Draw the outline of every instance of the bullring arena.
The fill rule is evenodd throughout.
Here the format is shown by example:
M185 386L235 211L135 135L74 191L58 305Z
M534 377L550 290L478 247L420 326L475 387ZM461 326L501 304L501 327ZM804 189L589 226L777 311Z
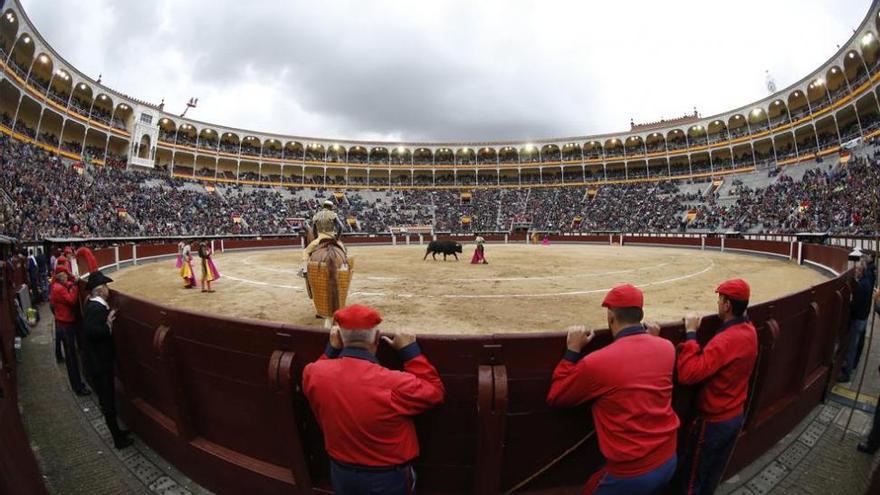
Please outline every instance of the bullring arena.
M705 347L723 326L716 286L725 279L744 278L752 285L747 314L757 333L757 357L747 385L739 380L735 439L719 495L880 494L879 461L855 449L868 432L878 392L874 312L858 368L842 370L857 327L851 301L867 287L853 279L880 249L880 2L872 1L860 21L843 25L845 40L779 90L769 73L751 101L724 102L719 113L658 114L639 124L606 95L571 98L554 86L543 106L514 95L502 102L515 113L496 116L481 100L528 76L588 88L568 71L585 67L605 86L618 86L611 56L636 69L642 95L623 95L637 107L667 98L660 82L713 85L747 73L739 64L754 54L718 49L713 42L735 38L719 27L717 40L693 37L694 24L668 29L665 18L638 20L633 8L618 33L646 45L649 65L603 40L588 49L608 50L592 65L574 47L547 45L516 26L550 27L576 41L597 30L599 17L546 11L557 18L505 19L516 2L476 19L460 4L451 24L490 38L498 31L548 52L494 53L491 59L531 61L527 70L501 66L487 84L472 84L441 36L442 54L421 53L422 22L442 23L424 9L394 50L358 45L349 18L393 33L398 26L357 13L360 2L328 17L287 15L294 2L278 2L271 17L297 23L290 33L322 40L254 48L244 42L280 40L264 28L267 6L253 5L244 13L213 3L180 33L168 29L184 7L118 1L104 16L91 12L64 16L51 1L54 28L81 19L83 36L42 35L19 0L0 0L0 410L0 495L187 494L333 494L324 418L304 390L305 367L331 354L328 328L297 274L303 249L315 234L344 242L355 263L346 303L362 303L382 311L382 332L412 332L446 388L443 403L413 417L419 455L377 464L383 472L413 465L419 494L579 494L588 476L607 463L597 437L612 420L592 417L590 404L562 408L547 404L555 369L570 356L565 328L576 324L603 331L609 323L601 302L611 287L630 282L645 292L645 319L660 322L659 339L644 338L668 350L685 342L684 313L701 314L696 342ZM48 38L80 43L114 24L114 50L94 56L109 67L111 56L137 62L151 93L115 86L120 75L98 63L76 68L74 49L49 43ZM672 385L641 387L653 398L669 398L682 427L666 429L666 445L685 445L688 425L701 416L698 396L709 388L668 372ZM82 367L93 395L74 379L84 349L84 305L116 317L103 334L105 368L97 389L90 365ZM212 74L209 83L223 90L239 70L254 79L234 88L236 100L192 96L186 104L161 96L191 65ZM554 107L599 120L605 103L630 124L617 132L589 128L563 137L534 125L557 120ZM447 125L464 134L431 141L430 126L364 128L384 116L431 119L431 107L452 108ZM189 265L174 264L189 242L198 279L201 257L212 256L221 274L211 292L182 286ZM791 9L789 22L769 22L770 29L795 26L813 41L833 28L825 13L804 21L809 2ZM219 107L251 118L276 109L297 134L203 115ZM199 39L198 46L175 46L179 34L204 34L217 27L210 12L232 13L235 23L216 30L237 49ZM408 84L416 61L433 63L423 88L377 84L364 75L382 72ZM379 339L375 365L400 371L414 347L396 349ZM686 36L684 51L664 49L641 32L648 25ZM85 298L98 269L113 278L108 304ZM358 136L330 126L310 136L296 125L334 125L362 106L377 105L350 122ZM345 88L325 101L326 114L297 99L342 82ZM432 240L460 242L460 259L424 256ZM108 430L102 411L113 393L126 432ZM479 135L483 118L500 129L525 129L513 138ZM311 53L331 38L352 51L325 58ZM45 302L49 280L68 296L78 283L78 300ZM801 43L795 38L762 49L793 58ZM590 354L615 342L609 332L598 332L582 351ZM484 237L487 264L470 264L477 237ZM161 35L140 50L127 38L154 31ZM62 273L74 257L80 278L66 287ZM722 74L704 69L719 56L731 57ZM674 5L662 3L657 11L682 20ZM317 59L333 62L333 71L306 66ZM710 61L693 55L706 45L714 50ZM395 49L415 49L410 59L395 59ZM287 88L285 77L310 76ZM637 359L620 359L620 372ZM662 65L678 74L654 74Z
M645 290L647 319L675 321L688 311L712 314L717 298L713 293L718 281L741 276L749 279L756 303L781 297L828 280L817 270L797 265L784 258L729 251L725 253L675 248L572 244L530 245L522 244L490 244L487 251L489 265L470 265L473 244L467 244L458 261L453 257L423 260L425 246L352 246L349 251L357 266L347 302L373 305L383 310L383 330L439 334L478 334L557 331L575 323L601 328L606 325L601 299L610 288L621 283L632 283ZM214 257L223 275L213 295L182 288L172 259L122 269L116 276L116 290L163 305L210 314L271 321L304 326L317 326L312 303L305 293L303 279L296 277L301 251L295 247L261 251L227 252Z

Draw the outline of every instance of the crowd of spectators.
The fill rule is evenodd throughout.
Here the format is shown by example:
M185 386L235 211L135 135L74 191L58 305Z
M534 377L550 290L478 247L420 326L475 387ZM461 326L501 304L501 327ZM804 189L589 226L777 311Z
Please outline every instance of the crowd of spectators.
M744 186L737 187L736 201L726 205L719 204L715 197L710 197L705 205L700 205L691 227L718 230L751 231L781 233L804 232L832 232L844 234L869 234L876 231L874 220L878 212L877 188L880 183L880 153L870 158L858 157L844 165L831 166L809 170L797 181L786 175L781 175L767 187L754 189Z
M753 189L735 179L729 196L722 200L714 191L703 195L709 184L682 193L679 182L665 180L650 182L562 187L535 187L538 177L522 176L523 188L387 189L348 190L337 196L333 183L346 181L344 177L331 177L327 188L296 188L218 184L211 191L195 179L170 178L167 168L148 172L125 169L123 157L107 156L107 167L66 161L33 145L23 144L4 136L0 138L0 233L25 240L71 236L94 237L127 236L266 234L294 233L300 225L291 219L310 218L325 198L334 198L344 222L351 231L373 233L410 225L427 225L440 232L509 231L515 223L539 230L569 232L617 231L638 232L711 231L775 232L816 231L863 234L875 231L876 192L880 179L880 155L854 159L845 165L809 170L798 181L785 174L768 174L767 187ZM545 180L560 181L559 172L546 174ZM241 178L260 179L254 172L241 172ZM703 171L704 163L693 163L693 172ZM665 176L665 171L650 171L651 176ZM389 183L371 178L370 184Z

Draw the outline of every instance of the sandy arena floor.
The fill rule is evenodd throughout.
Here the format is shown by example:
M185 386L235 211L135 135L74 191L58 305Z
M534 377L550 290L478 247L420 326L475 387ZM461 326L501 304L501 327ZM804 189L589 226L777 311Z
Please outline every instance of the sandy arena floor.
M422 260L424 246L352 246L349 253L356 258L356 270L348 301L377 306L385 317L381 328L426 333L482 333L547 330L561 330L572 324L605 327L605 310L599 305L607 290L620 283L633 283L644 289L646 318L661 321L678 320L688 310L714 314L717 298L713 289L725 278L743 277L752 285L752 303L762 302L821 282L827 279L816 271L776 258L690 249L559 244L550 246L486 245L487 265L472 265L468 262L475 248L466 244L461 261ZM126 268L114 275L114 289L161 303L196 311L319 327L302 279L296 276L300 250L287 249L221 253L214 256L222 277L215 285L216 293L209 294L183 289L172 259Z

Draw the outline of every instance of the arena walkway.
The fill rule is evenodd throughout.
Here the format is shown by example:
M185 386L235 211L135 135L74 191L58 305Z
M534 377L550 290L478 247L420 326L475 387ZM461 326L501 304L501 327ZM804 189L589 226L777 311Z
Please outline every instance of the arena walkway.
M828 401L818 407L796 428L772 449L752 464L725 482L716 493L720 495L807 494L862 495L866 493L873 470L880 461L880 455L870 456L857 451L856 446L870 431L880 385L878 370L880 363L880 319L875 319L873 330L875 339L869 353L865 342L865 351L851 382L836 385ZM866 368L862 392L850 419L851 408L854 403L859 375ZM844 431L848 420L850 423L845 436Z
M120 451L115 449L99 409L95 395L77 397L70 389L64 364L55 364L52 317L45 303L41 309L41 321L23 341L19 378L20 402L24 424L44 476L44 481L50 493L62 495L156 494L165 495L210 493L193 483L158 456L137 439L133 446Z
M20 371L20 404L25 425L50 493L68 495L139 494L209 494L136 439L135 446L119 451L114 449L94 396L77 397L69 389L64 364L55 364L51 317L45 304L41 310L42 320L23 343ZM876 372L880 359L880 340L860 366L868 366L865 382L869 397L862 399L853 416L848 435L843 436L843 426L848 419L851 401L847 387L855 388L856 382L839 387L830 401L819 406L789 435L757 461L724 483L717 492L722 495L783 495L820 494L863 495L867 489L872 470L880 458L858 453L854 447L870 428L873 405L880 383ZM874 329L880 333L880 322L876 322Z

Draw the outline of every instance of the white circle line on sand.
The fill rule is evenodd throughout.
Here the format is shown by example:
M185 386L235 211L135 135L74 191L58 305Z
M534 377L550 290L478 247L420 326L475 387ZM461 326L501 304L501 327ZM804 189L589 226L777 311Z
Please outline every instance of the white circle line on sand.
M273 268L265 266L259 263L252 263L251 257L247 257L242 260L244 264L258 269L275 273L286 273L297 274L299 270Z
M596 289L548 293L514 294L448 294L437 296L424 295L419 297L451 299L488 299L511 298L536 298L585 295L608 291L612 287ZM667 284L701 275L714 268L714 261L710 261L709 266L697 272L659 281L635 285L639 287L648 287ZM276 284L232 276L227 273L223 277L254 285L291 289L300 292L304 292L305 288L289 285ZM376 297L390 297L411 298L416 296L406 293L371 292L353 291L351 296ZM663 263L652 267L643 267L627 270L594 274L563 276L555 276L559 278L578 278L586 276L592 276L625 273L651 268L655 268L668 265L670 263ZM497 279L452 279L452 281L484 281ZM393 277L389 278L377 277L381 280L394 279ZM519 280L514 278L497 280ZM259 266L248 263L246 258L246 264L253 266ZM267 267L266 270L275 271L283 270L274 270Z
M253 262L252 257L243 258L243 264L266 272L287 274L298 275L299 271L292 269L274 268L262 265L262 264ZM395 281L402 279L399 277L363 277L369 280L384 281Z
M450 279L451 281L462 282L489 281L517 281L540 280L553 280L562 279L585 278L615 274L628 273L643 270L658 268L669 265L669 263L662 263L657 265L640 267L634 269L604 272L567 275L542 276L528 277L510 277L488 278L470 278Z
M576 278L586 278L616 274L629 273L644 270L659 268L669 265L671 263L663 263L655 265L641 267L627 270L569 275L535 276L517 277L463 278L447 279L451 282L483 282L506 281L530 281L553 280L560 280ZM284 273L297 274L298 270L282 269L267 267L260 264L254 264L250 257L242 259L244 264L262 270L274 273ZM394 281L401 280L401 277L386 277L368 276L364 279L376 281Z
M583 295L609 291L612 287L605 288L577 291L535 294L459 294L450 294L439 296L442 298L461 298L465 299L488 298L536 298L547 297L570 296ZM682 276L644 284L636 284L636 286L642 288L666 284L690 278L701 275L711 270L714 266L714 262L707 267L700 271Z

